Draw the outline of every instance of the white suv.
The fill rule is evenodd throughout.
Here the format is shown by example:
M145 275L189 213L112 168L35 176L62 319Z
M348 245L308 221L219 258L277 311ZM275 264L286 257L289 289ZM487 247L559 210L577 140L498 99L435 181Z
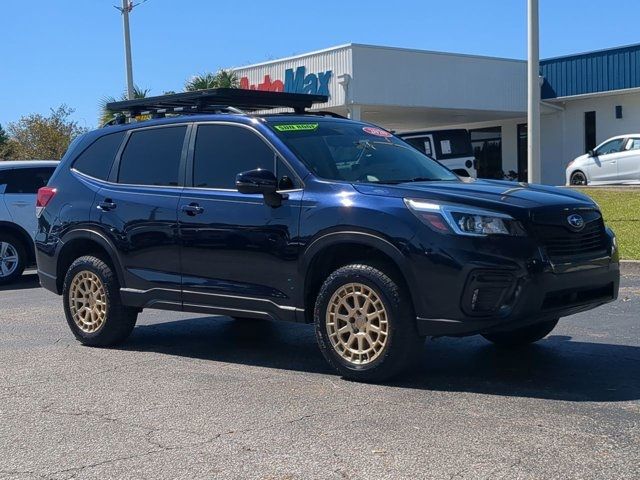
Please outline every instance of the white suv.
M629 134L609 138L594 149L585 154L578 157L568 164L566 170L566 185L584 185L591 184L595 185L614 184L640 184L640 134Z
M36 195L39 188L45 186L59 163L55 161L37 161L0 161L0 284L5 284L13 281L22 275L25 267L34 263L34 256L33 237L38 224L35 213Z

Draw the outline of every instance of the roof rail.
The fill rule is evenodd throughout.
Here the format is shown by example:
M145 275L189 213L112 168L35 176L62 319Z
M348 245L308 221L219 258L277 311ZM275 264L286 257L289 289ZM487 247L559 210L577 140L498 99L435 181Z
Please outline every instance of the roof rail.
M141 115L150 115L154 117L161 117L168 114L229 113L240 113L277 108L291 108L297 113L303 113L315 103L324 103L328 101L328 97L324 95L316 95L265 91L227 88L216 88L173 94L107 103L106 109L130 117Z

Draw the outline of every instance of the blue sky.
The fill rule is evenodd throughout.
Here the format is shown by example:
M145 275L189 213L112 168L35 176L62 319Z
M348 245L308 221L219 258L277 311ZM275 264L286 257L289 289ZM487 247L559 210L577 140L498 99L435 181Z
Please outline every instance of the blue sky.
M390 1L318 0L312 2L297 0L259 1L149 0L134 10L131 21L135 83L157 95L167 90L180 90L186 78L198 72L248 64L352 42L516 58L526 58L526 0L402 0ZM16 120L22 115L34 112L44 113L63 103L75 108L74 118L88 128L97 124L99 98L107 95L119 95L125 87L121 18L114 6L121 0L5 0L0 3L0 125ZM540 45L542 58L640 42L636 22L640 15L640 1L633 0L540 0Z

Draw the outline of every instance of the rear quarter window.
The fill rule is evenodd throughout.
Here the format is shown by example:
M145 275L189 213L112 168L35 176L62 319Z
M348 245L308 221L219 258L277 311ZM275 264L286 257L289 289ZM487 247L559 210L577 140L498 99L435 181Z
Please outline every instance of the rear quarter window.
M85 174L98 179L105 180L108 178L113 162L124 137L125 133L124 131L103 136L94 141L88 148L83 151L73 164L73 168Z

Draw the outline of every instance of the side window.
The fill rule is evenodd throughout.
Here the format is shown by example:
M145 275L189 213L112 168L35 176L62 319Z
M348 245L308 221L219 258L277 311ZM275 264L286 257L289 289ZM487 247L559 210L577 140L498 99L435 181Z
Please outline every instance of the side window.
M425 138L424 141L424 153L428 154L426 155L432 156L431 140L429 138Z
M405 141L420 151L427 155L432 156L431 142L429 137L416 137L412 138L405 139Z
M640 150L640 138L630 138L627 143L626 150Z
M127 184L163 186L177 186L179 182L179 167L187 126L178 126L176 127L163 127L140 130L132 133L125 147L121 157L117 182Z
M424 153L425 153L425 144L422 138L416 138L407 138L403 140L415 148Z
M5 194L36 194L39 188L47 185L49 179L56 168L50 167L40 167L38 168L17 168L6 172L6 183Z
M235 179L237 174L242 172L260 168L274 171L275 152L255 133L244 127L225 125L200 125L197 129L195 144L193 172L193 183L194 187L209 188L235 189Z
M92 177L104 180L108 178L115 157L126 132L122 131L117 133L106 135L97 139L86 149L80 155L73 164L73 168L83 173Z
M623 143L623 139L614 139L604 144L597 149L597 155L604 155L619 152L622 148Z

